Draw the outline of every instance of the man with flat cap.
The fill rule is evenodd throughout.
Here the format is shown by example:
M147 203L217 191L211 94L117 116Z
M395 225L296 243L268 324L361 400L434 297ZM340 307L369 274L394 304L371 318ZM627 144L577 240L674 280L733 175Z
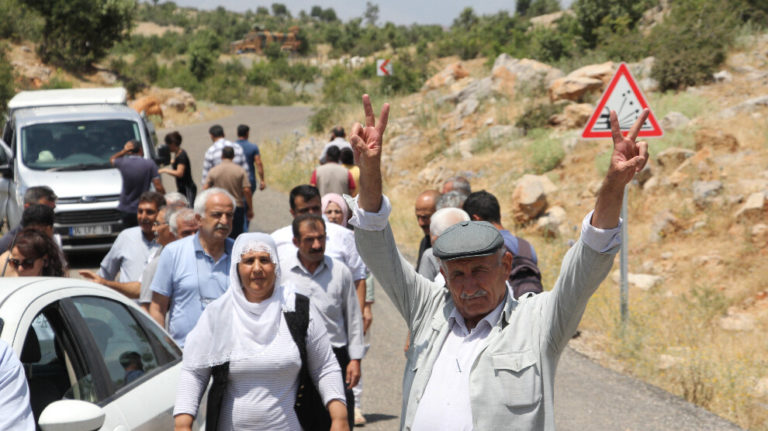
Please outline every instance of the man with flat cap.
M647 108L624 138L621 133L615 111L610 113L614 145L609 168L597 198L595 209L583 219L581 237L564 257L560 275L552 290L538 295L527 294L516 300L505 283L511 270L512 256L505 248L503 238L490 223L478 221L461 222L447 229L433 244L434 255L440 259L440 269L446 280L447 290L420 276L398 252L387 218L392 206L382 192L381 161L383 137L390 107L385 103L377 125L368 95L363 95L366 125L355 124L350 141L359 157L361 191L356 200L351 202L357 247L365 262L404 318L412 334L403 384L403 399L400 429L409 430L493 430L497 429L554 430L554 376L559 357L577 327L590 297L610 270L621 241L619 215L625 186L647 161L647 143L634 141L648 114Z

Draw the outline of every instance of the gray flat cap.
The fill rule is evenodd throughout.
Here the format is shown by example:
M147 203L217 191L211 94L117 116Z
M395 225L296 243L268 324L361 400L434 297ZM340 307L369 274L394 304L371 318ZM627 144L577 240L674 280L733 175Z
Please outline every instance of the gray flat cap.
M490 223L483 221L463 221L450 227L440 235L433 245L433 255L442 260L449 260L473 257L486 256L492 254L504 245L504 240L499 231Z

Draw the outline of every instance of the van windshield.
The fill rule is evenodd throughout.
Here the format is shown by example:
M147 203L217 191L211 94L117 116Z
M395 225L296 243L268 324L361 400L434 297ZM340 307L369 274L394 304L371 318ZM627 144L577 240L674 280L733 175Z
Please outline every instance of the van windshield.
M128 140L141 141L138 123L128 120L94 120L56 123L37 124L24 127L21 132L19 141L21 158L25 166L37 170L60 171L91 170L111 168L109 158L122 149Z

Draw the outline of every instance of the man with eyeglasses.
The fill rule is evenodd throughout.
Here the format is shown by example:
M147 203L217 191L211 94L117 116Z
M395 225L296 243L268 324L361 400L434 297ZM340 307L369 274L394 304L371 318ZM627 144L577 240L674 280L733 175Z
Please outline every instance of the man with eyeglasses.
M217 298L227 290L232 246L235 241L228 237L232 229L236 202L234 197L224 189L210 188L197 195L194 204L195 217L199 225L199 231L195 234L168 244L161 252L156 272L150 285L152 297L148 312L160 325L166 327L176 343L183 347L186 336L196 324L205 306Z
M157 219L154 224L153 230L160 247L154 252L146 266L141 278L139 304L148 314L152 296L152 292L150 286L158 267L159 259L163 248L170 243L179 239L195 234L198 229L197 221L193 210L189 208L184 208L176 210L170 206L166 206L159 211Z
M87 270L82 270L78 273L84 278L111 288L132 299L138 299L140 292L140 279L146 265L152 255L159 245L155 239L154 224L157 219L160 209L165 206L165 199L163 195L156 192L148 191L140 194L137 215L138 226L125 229L119 234L108 253L102 260L98 274Z

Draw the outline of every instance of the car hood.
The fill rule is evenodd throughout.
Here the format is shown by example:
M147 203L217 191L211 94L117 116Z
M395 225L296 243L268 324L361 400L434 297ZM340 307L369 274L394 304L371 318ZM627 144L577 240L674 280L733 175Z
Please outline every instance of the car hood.
M122 187L122 178L118 170L114 168L96 170L52 172L36 171L29 172L25 177L26 187L45 185L51 187L59 199L64 198L91 196L119 195Z

